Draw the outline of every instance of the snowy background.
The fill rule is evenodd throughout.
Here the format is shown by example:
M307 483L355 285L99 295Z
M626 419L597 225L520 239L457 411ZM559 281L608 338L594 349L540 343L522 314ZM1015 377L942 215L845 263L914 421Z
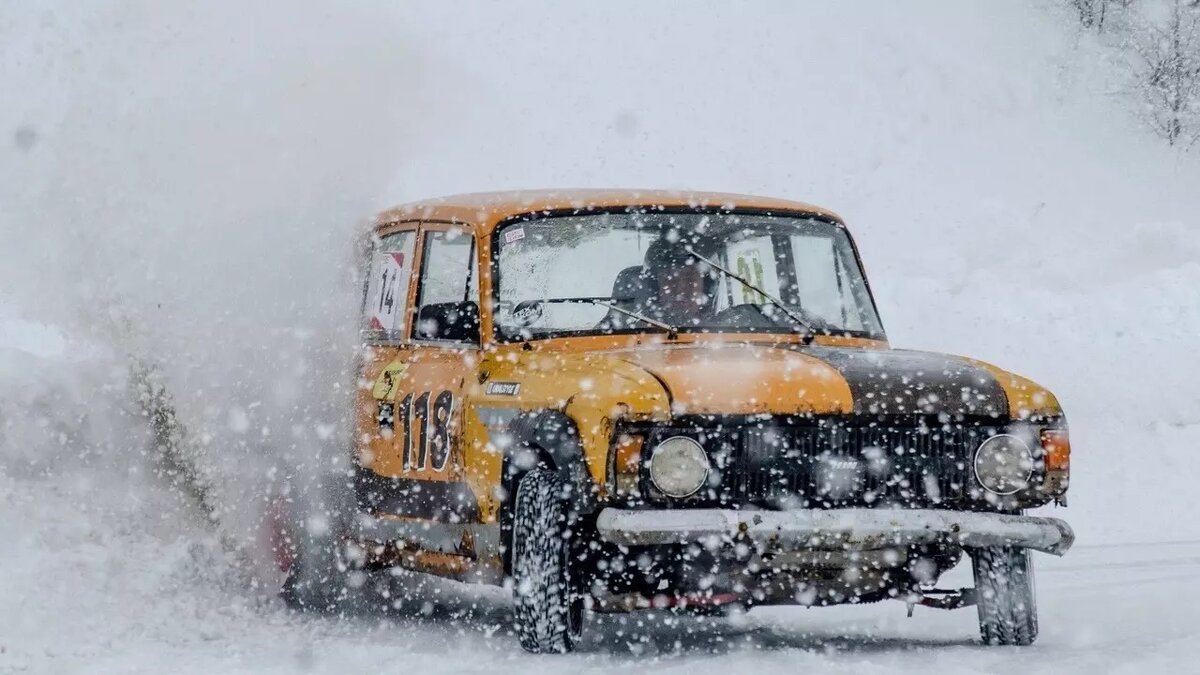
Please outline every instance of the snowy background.
M733 672L1200 671L1200 509L1194 496L1200 444L1200 152L1170 148L1137 122L1111 45L1080 29L1064 2L1042 1L656 4L444 3L172 2L110 1L70 5L30 0L0 5L0 599L0 672L198 672L591 671ZM503 593L432 582L388 612L344 621L286 613L255 554L256 520L279 465L330 446L342 430L356 297L348 262L364 220L379 208L412 199L472 190L606 186L724 190L808 200L841 212L856 234L892 344L976 356L1033 378L1057 392L1070 418L1074 449L1070 508L1056 512L1075 526L1079 544L1062 561L1038 556L1042 638L1029 650L978 647L974 610L905 614L902 603L822 610L774 609L720 622L641 615L596 620L579 654L564 658L528 657L512 637ZM195 442L194 456L217 511L212 520L155 474L146 425L128 389L130 359L155 364Z

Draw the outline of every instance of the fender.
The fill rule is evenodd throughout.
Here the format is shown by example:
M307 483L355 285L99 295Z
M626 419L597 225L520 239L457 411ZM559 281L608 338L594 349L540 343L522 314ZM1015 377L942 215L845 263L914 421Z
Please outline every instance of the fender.
M577 426L569 416L558 410L546 409L521 412L509 422L506 428L512 442L506 451L501 479L505 495L499 518L501 555L505 574L511 574L511 541L513 522L513 508L519 474L511 464L512 455L521 449L531 449L539 454L538 460L554 470L562 473L571 489L571 511L576 514L593 513L596 509L596 488L588 472Z
M539 410L519 413L509 424L509 431L513 441L512 448L528 447L535 450L541 455L540 459L557 471L563 474L572 489L573 510L577 513L589 513L595 510L597 489L588 469L577 425L567 414L556 410Z

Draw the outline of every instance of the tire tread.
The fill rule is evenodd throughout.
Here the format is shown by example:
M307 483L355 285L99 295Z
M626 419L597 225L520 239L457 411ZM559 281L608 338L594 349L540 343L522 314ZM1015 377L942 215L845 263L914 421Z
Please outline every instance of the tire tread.
M1038 624L1033 572L1029 551L1023 549L998 547L994 548L975 549L972 554L980 631L983 642L987 644L1024 646L1031 645L1038 636Z
M522 647L531 653L567 653L574 649L578 632L577 617L572 616L572 591L569 564L569 534L568 511L564 496L565 480L556 473L543 469L535 469L521 479L517 491L513 532L514 547L513 561L515 625Z

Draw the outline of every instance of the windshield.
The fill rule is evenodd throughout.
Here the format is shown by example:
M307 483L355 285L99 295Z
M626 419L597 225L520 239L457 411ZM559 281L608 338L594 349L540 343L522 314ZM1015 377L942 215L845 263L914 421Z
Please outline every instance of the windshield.
M497 232L498 264L495 323L500 340L534 339L538 337L639 332L758 332L837 334L882 337L882 330L846 231L834 223L812 218L724 213L607 213L551 217L508 224Z

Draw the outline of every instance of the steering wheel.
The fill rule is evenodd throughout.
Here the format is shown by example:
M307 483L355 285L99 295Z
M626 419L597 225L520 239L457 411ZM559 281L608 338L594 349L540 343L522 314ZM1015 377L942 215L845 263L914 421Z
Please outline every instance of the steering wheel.
M781 309L772 304L743 303L729 307L717 313L714 318L714 324L738 328L767 328L794 327L800 330L805 330L803 326L798 325ZM826 322L804 311L792 308L807 323L819 331L825 326Z

